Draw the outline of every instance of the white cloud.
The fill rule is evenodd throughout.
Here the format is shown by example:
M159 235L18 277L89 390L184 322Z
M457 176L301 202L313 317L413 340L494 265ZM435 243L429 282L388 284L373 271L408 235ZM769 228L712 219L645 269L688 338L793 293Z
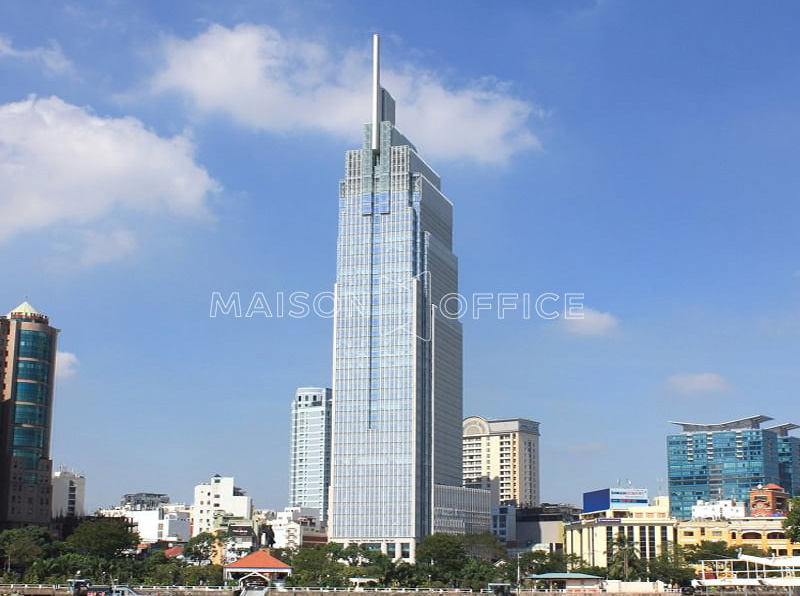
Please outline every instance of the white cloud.
M731 387L725 378L719 374L715 373L695 373L691 374L678 374L669 377L665 383L667 389L680 393L688 394L701 393L716 393L729 391Z
M61 380L72 378L77 375L77 368L79 364L79 361L76 355L72 353L63 351L58 351L56 355L56 379Z
M71 73L74 69L72 64L63 54L57 43L51 42L50 47L43 48L41 47L30 49L18 49L14 47L10 39L4 36L0 35L0 57L7 57L22 60L39 62L49 71L55 73Z
M161 138L135 118L112 118L95 116L88 109L69 104L57 97L42 99L33 97L24 101L0 105L0 211L15 215L0 219L0 243L22 232L62 226L79 230L83 238L80 260L86 263L106 261L128 253L136 246L132 231L109 230L108 218L122 218L127 213L158 214L164 212L179 216L202 217L208 215L206 196L218 189L218 184L193 160L193 146L185 135ZM100 258L101 245L115 247Z
M134 233L129 230L121 229L106 231L99 231L85 230L80 233L83 247L80 256L80 263L88 266L96 264L111 262L123 258L134 251L139 246Z
M225 113L240 125L276 132L306 129L352 138L360 133L361 127L371 116L370 100L371 70L367 50L349 50L334 56L323 44L283 36L272 27L241 24L231 29L216 24L190 40L171 38L164 45L165 64L151 82L153 91L176 91L188 97L200 111ZM405 64L399 69L382 68L382 83L396 99L398 128L418 145L423 155L445 159L467 159L485 163L502 163L519 151L539 147L539 141L528 127L527 121L532 114L542 115L534 105L509 94L507 86L488 77L461 88L449 87L434 73L413 64Z
M619 326L619 319L607 312L602 312L586 307L582 309L583 318L576 318L564 319L567 331L572 334L579 335L606 336L615 334L618 330Z

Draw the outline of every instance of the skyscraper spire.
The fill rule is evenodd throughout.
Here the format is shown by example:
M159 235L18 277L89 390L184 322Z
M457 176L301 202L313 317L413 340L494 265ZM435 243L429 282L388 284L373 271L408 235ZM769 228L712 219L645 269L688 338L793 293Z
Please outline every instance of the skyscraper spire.
M371 146L373 153L379 152L379 125L383 118L382 109L380 78L380 40L379 36L376 32L373 36L373 73L372 96L372 117L371 140Z
M329 540L336 543L377 545L392 559L415 560L416 546L427 535L437 531L480 532L490 529L489 491L462 488L462 334L460 321L445 317L437 318L435 342L432 334L434 306L458 291L458 261L452 250L452 204L442 192L439 176L429 167L413 145L395 128L395 101L380 85L378 34L373 36L372 121L366 124L362 147L346 153L344 180L340 183L335 300L329 508Z

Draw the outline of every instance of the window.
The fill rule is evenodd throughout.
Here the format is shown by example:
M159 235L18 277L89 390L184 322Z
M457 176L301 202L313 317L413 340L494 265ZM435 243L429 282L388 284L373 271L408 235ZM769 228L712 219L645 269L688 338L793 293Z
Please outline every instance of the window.
M742 540L759 540L763 537L762 536L760 532L747 531L749 532L743 532L741 536Z

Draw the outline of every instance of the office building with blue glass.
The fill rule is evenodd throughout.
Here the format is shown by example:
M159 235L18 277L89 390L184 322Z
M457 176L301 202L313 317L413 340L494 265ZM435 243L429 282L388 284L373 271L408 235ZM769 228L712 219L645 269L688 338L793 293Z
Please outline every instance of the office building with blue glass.
M434 530L434 497L437 485L461 488L462 336L460 321L447 317L438 309L446 295L458 292L458 262L452 251L452 204L440 191L440 178L422 159L414 146L395 127L394 100L379 84L378 39L374 37L373 106L372 123L365 125L362 148L346 152L344 179L340 182L334 333L332 456L329 538L333 542L368 544L398 558L413 560L416 543Z
M52 419L56 348L58 330L50 326L48 317L38 312L28 302L24 302L5 316L0 317L0 473L0 528L14 528L31 524L48 525L51 519L51 489L52 461L50 457L50 438Z
M780 485L789 494L795 496L800 495L800 437L790 436L789 431L800 428L797 424L788 423L786 424L772 426L767 429L773 431L777 434L778 446L779 475L781 479Z
M790 494L796 494L800 448L799 439L788 435L788 431L798 427L792 424L763 428L761 424L773 419L767 416L759 415L717 424L706 424L673 422L681 428L681 433L667 436L668 482L671 514L678 519L691 519L691 507L699 500L712 501L732 499L743 503L748 502L750 490L758 486L773 483L780 485Z

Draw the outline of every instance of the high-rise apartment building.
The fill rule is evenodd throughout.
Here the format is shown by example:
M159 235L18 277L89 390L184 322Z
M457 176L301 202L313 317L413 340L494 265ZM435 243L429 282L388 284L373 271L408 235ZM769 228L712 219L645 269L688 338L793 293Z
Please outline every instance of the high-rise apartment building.
M458 266L452 250L452 203L441 193L439 176L428 166L411 143L395 127L393 98L379 86L378 36L374 37L373 118L365 127L362 148L346 152L344 178L340 183L335 299L331 493L329 539L341 543L365 543L381 548L395 558L413 559L415 544L433 530L434 485L461 487L462 335L460 322L440 311L446 296L458 292Z
M767 416L758 415L723 423L707 424L673 422L681 428L681 433L667 436L668 483L671 512L677 519L690 519L692 508L698 501L718 501L733 499L739 502L747 502L750 490L757 486L775 483L789 491L797 481L796 438L786 434L796 425L782 425L771 428L761 428L761 424L773 419Z
M52 514L54 518L64 517L73 518L85 516L85 486L86 480L84 475L66 468L61 468L53 473L52 482Z
M192 538L203 532L212 532L214 528L214 522L215 516L226 516L247 519L251 518L253 509L252 499L240 488L234 485L234 478L216 475L207 483L200 484L195 486L193 503L191 512L192 532Z
M291 411L290 486L290 507L314 508L318 510L318 519L324 523L327 519L328 493L330 481L331 433L331 392L330 388L314 387L299 387L296 391Z
M491 490L493 504L515 505L520 508L536 507L540 501L539 442L539 423L529 419L516 418L488 420L476 415L463 420L463 482L465 487Z
M51 517L51 488L52 462L50 458L50 439L53 404L53 388L58 330L50 326L48 317L36 311L28 302L24 302L4 317L0 317L0 484L0 528L17 527L29 524L49 524Z

